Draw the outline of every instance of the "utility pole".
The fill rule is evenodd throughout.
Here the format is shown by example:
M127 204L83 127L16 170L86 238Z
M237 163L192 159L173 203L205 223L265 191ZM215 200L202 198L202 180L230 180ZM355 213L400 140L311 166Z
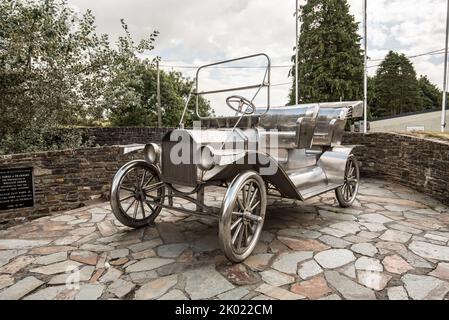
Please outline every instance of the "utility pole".
M368 100L368 84L367 63L367 0L363 0L363 18L364 40L364 122L363 131L366 135L367 131L367 122Z
M158 123L158 128L160 128L162 127L161 110L161 105L160 86L160 73L159 60L158 58L156 62L157 70L157 105Z
M296 30L295 49L296 47L295 54L295 104L298 105L299 103L299 73L298 75L299 69L298 63L299 59L299 31L298 29L299 15L298 11L299 7L299 3L298 5L299 0L296 0L296 9L295 13L296 25Z
M448 86L447 88L448 77L447 79L448 65L448 54L449 32L449 0L447 2L447 15L446 28L445 49L444 74L443 87L442 109L441 124L441 132L445 132L446 122L446 114L447 96Z

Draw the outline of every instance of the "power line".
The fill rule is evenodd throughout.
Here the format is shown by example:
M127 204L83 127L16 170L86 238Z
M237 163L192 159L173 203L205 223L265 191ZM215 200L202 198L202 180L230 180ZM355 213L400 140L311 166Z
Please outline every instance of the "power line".
M436 50L432 51L415 55L409 56L405 56L409 59L412 59L424 56L433 55L437 55L444 54L445 49L443 48L444 49ZM368 60L371 62L382 61L386 60L384 59L386 58L382 59ZM373 68L381 66L381 64L377 64L377 65L368 66L367 68Z
M217 66L213 67L209 67L209 69L265 69L268 67L264 66ZM200 67L198 66L177 65L160 65L160 67L170 68L189 69L197 69ZM292 65L273 65L275 66L271 66L271 68L291 68L294 66Z

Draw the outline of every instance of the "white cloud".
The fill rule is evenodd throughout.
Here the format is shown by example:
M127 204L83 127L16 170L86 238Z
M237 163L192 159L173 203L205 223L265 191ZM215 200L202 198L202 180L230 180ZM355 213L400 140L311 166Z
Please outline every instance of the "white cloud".
M69 0L70 4L82 10L91 8L96 16L99 30L117 36L120 31L119 19L124 18L128 22L131 32L138 38L144 37L156 28L161 33L156 44L156 49L152 54L161 56L165 65L197 65L223 59L260 52L266 52L271 56L274 65L288 65L293 52L295 29L293 14L295 5L294 0L192 0L188 1L176 0L130 0L126 1L116 0ZM443 48L446 13L446 2L441 0L368 0L368 31L369 55L371 59L383 58L389 50L396 50L407 55L416 54ZM259 81L261 74L252 69L217 73L209 72L204 79L210 86ZM418 74L428 75L431 80L441 87L443 75L443 55L413 59ZM273 88L272 101L276 106L286 104L289 85ZM273 69L272 82L277 83L289 82L288 69ZM349 0L351 10L357 21L362 22L362 0ZM211 100L222 111L226 110L223 96ZM188 76L193 77L194 70L181 69ZM370 73L374 73L376 69L371 67ZM378 61L369 63L376 66Z

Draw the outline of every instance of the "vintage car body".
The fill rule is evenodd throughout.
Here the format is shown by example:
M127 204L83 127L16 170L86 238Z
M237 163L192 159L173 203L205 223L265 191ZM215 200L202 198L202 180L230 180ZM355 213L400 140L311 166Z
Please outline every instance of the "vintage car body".
M338 202L344 207L352 205L357 195L360 181L358 163L352 154L353 146L342 146L341 142L347 120L363 116L363 102L316 103L274 108L270 108L270 62L268 57L262 54L248 57L263 56L268 62L266 77L262 83L252 87L268 87L267 108L257 110L251 100L238 96L232 96L227 99L228 105L237 112L235 116L219 117L199 117L200 121L191 129L184 129L181 119L179 128L171 131L164 136L160 145L152 143L144 146L145 161L132 161L119 170L113 181L111 191L111 205L114 213L121 222L131 227L142 227L152 223L163 207L193 214L218 214L220 244L227 257L234 262L240 262L248 257L256 245L262 228L266 210L267 196L279 196L303 201L326 192L335 190ZM209 186L221 186L227 189L221 209L211 208L204 203L204 189ZM196 204L195 211L174 206L173 198L182 198ZM199 68L197 75L197 84L194 94L198 95L218 92L200 92L198 88L199 71L204 68L230 62L226 61ZM238 108L233 107L233 102L238 102ZM243 88L233 88L225 91L238 90ZM249 57L230 60L237 61Z

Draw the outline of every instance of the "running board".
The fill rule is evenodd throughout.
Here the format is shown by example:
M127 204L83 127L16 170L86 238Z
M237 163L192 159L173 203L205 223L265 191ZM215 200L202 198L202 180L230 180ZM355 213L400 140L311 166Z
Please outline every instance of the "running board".
M317 196L334 190L342 186L343 185L333 184L332 185L318 186L305 190L302 191L298 190L298 191L302 196L304 200L308 200L309 199Z

